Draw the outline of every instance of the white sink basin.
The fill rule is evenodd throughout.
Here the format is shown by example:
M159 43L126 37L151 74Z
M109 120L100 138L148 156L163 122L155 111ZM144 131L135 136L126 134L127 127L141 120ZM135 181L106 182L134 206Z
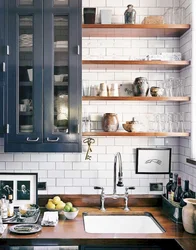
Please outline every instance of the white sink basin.
M154 218L150 213L130 214L103 214L103 215L83 213L83 219L85 231L88 233L162 233L165 231L161 226Z

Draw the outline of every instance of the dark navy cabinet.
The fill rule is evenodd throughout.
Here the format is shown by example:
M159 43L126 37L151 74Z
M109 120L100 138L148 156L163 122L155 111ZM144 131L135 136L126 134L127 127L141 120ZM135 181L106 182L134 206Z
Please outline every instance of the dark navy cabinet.
M5 102L4 95L4 90L6 70L5 53L5 9L4 0L3 0L1 1L0 2L0 137L3 137L4 131L4 100Z
M5 138L5 151L10 152L81 152L81 80L81 0L8 0L6 5L8 16L7 21L9 53L8 60L8 78L6 90L6 94L7 98L6 102L7 108L6 117L7 131Z

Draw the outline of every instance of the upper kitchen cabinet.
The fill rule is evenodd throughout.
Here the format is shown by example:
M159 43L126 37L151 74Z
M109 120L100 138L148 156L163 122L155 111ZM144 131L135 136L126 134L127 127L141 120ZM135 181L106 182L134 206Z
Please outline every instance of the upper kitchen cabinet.
M7 8L8 10L8 42L10 53L8 61L7 116L7 132L5 142L5 151L10 152L81 152L81 134L80 130L81 116L81 55L80 51L81 45L81 0L9 0Z
M5 26L4 17L5 13L4 8L4 0L0 1L0 39L0 137L3 137L4 129L3 130L4 120L4 92L5 74L6 69L5 54L5 29L4 24Z

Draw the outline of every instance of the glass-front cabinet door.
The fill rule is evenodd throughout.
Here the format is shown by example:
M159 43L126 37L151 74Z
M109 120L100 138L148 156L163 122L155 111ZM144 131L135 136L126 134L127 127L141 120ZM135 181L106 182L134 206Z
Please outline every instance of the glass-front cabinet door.
M9 132L6 141L6 151L29 151L52 152L56 151L73 152L77 152L81 151L81 136L80 127L81 105L81 56L80 52L81 38L81 0L8 0L8 41L10 53L8 57L9 72L8 73L8 101L7 99Z
M37 8L42 9L42 1L36 0L31 1L29 0L22 0L18 1L8 0L8 42L10 50L10 54L8 57L9 72L8 70L8 120L9 128L8 141L20 143L41 143L42 139L42 101L42 75L43 47L42 28L39 23L42 23L42 12L37 12Z
M78 119L80 117L81 107L80 80L81 76L79 63L81 59L80 52L80 44L79 44L81 33L76 32L78 29L78 23L74 20L77 16L78 7L76 8L77 1L44 0L44 7L48 10L44 17L44 66L44 103L45 109L44 116L44 120L48 121L44 126L44 141L52 143L58 142L60 143L69 142L78 144L78 136L80 123ZM52 32L47 32L52 26Z

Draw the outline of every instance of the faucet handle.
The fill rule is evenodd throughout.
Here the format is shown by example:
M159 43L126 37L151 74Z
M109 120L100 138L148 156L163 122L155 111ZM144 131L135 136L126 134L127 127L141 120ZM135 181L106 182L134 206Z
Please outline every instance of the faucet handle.
M131 187L125 187L126 194L127 192L128 194L128 190L134 190L136 188L133 186L129 186Z
M104 194L104 188L99 186L94 186L95 191L96 190L101 189L102 190L102 194Z

